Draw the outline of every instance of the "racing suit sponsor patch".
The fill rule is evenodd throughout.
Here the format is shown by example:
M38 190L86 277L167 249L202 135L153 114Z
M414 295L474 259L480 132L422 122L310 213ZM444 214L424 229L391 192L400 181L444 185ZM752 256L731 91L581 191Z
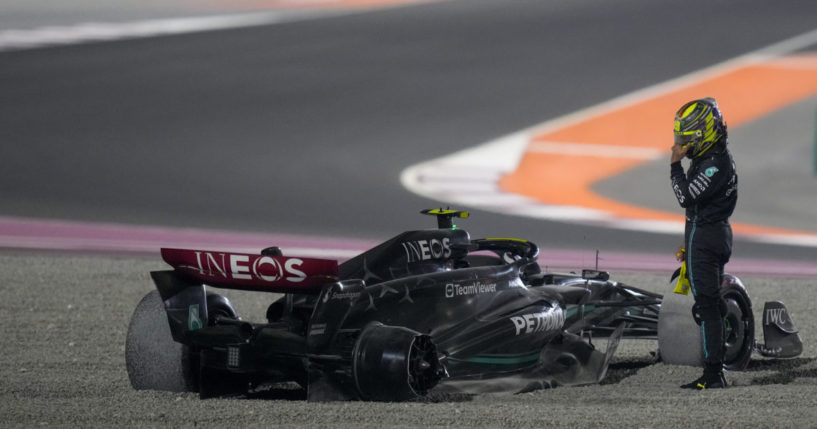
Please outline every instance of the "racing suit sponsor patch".
M701 192L696 183L695 184L694 182L689 184L690 192L694 195L692 196L697 197Z
M676 182L675 184L674 182L673 186L676 196L680 203L682 204L685 202L685 198L681 189Z

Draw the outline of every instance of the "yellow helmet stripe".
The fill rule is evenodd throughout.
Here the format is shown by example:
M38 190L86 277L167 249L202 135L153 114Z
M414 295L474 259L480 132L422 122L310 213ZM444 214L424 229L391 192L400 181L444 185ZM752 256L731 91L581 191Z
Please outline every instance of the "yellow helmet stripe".
M681 116L681 118L685 118L691 114L692 113L693 113L698 104L699 103L692 103L683 113Z

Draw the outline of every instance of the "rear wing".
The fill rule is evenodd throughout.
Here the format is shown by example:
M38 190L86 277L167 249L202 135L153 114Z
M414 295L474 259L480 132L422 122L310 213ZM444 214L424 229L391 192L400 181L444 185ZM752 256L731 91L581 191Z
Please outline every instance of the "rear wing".
M311 258L289 257L275 255L253 254L214 251L162 248L161 253L163 260L172 266L176 272L185 278L211 286L222 288L281 293L319 294L324 285L338 281L338 263L334 260Z

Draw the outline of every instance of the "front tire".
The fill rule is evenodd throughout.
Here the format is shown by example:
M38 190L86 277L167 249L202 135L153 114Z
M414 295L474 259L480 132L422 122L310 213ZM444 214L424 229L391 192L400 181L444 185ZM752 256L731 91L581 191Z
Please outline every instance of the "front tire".
M690 295L668 293L663 297L658 324L658 339L659 355L664 363L703 367L703 356L701 330L692 317L692 307L695 299ZM751 357L754 341L754 319L751 306L751 301L745 288L738 278L725 274L720 293L726 304L724 339L725 340L724 367L730 370L741 370L746 368Z
M721 290L721 295L726 303L727 311L725 318L725 329L724 334L725 344L724 367L730 370L743 370L748 366L753 350L755 339L755 329L751 301L745 288L738 278L727 275Z
M660 358L665 363L675 365L702 366L703 356L700 328L695 322L691 313L695 298L691 295L684 295L671 292L664 295L661 305L658 321L658 345Z

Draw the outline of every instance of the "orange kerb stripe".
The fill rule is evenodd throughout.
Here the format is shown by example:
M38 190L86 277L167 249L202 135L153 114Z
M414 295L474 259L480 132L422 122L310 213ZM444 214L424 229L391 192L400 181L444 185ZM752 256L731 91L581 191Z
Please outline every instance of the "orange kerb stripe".
M642 102L590 118L582 122L532 137L531 142L552 142L630 147L665 150L668 160L672 139L672 119L677 108L689 100L709 96L717 98L729 126L738 126L817 93L817 55L801 55L745 67ZM500 179L500 187L506 191L531 197L550 205L569 205L605 211L616 217L644 220L682 220L682 214L652 210L615 201L598 195L591 190L593 183L603 180L646 162L642 159L609 158L594 156L591 151L586 155L574 155L538 153L528 148L515 171ZM803 234L802 232L758 226L734 224L735 232L743 234ZM648 180L669 180L667 176Z

